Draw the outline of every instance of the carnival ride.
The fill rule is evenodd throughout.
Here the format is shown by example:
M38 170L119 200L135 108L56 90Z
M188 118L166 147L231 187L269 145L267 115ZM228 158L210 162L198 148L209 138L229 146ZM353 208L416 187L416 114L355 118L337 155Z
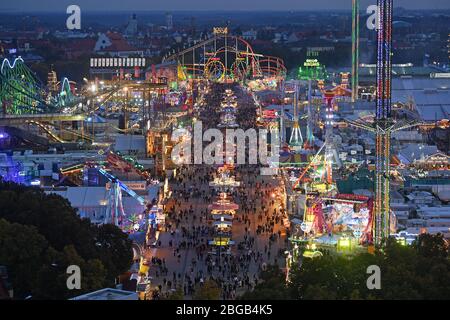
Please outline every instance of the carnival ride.
M129 232L133 232L141 231L145 228L147 221L146 217L148 214L148 206L149 204L145 198L139 195L116 177L103 168L98 168L98 172L107 178L110 182L110 189L108 198L105 218L103 223L111 223ZM125 213L122 200L122 191L126 192L130 196L136 200L143 208L142 212L140 212L138 216L136 214L130 215Z
M282 59L275 57L255 53L250 43L242 38L228 34L227 28L215 28L215 32L212 38L194 43L191 47L182 50L176 53L175 52L165 57L163 61L177 61L178 65L178 72L179 80L186 80L191 79L195 80L202 79L219 82L234 81L239 82L251 79L272 78L278 81L284 79L286 75L286 68Z
M378 37L377 50L377 87L376 114L373 122L368 122L362 119L354 121L346 121L352 126L375 133L376 139L375 188L375 193L372 235L373 233L373 241L376 247L382 247L390 235L390 230L391 218L390 199L391 133L420 125L415 120L411 121L395 121L392 116L391 86L392 74L392 32L393 0L378 0L377 3L379 10L379 27L377 30Z
M26 65L21 57L17 57L11 65L9 59L4 59L0 68L0 99L3 103L3 114L11 114L15 115L41 113L54 113L62 111L64 108L73 106L79 103L79 99L73 93L68 79L64 78L59 84L60 90L53 95L47 91L45 86L37 77Z
M360 4L360 0L352 0L352 73L351 71L352 79L351 89L352 91L352 102L355 103L358 98L359 90L359 54L360 32L360 14L359 10Z
M300 171L298 178L294 174L289 178L294 192L301 189L305 199L303 221L298 224L296 229L290 239L296 249L300 248L298 244L303 243L304 257L314 258L320 256L318 248L335 248L339 251L347 245L353 249L357 246L372 244L372 228L373 200L369 198L355 195L345 195L339 194L334 182L333 171L333 166L342 167L342 163L332 142L333 128L335 124L334 111L337 107L337 98L351 96L348 88L348 74L341 74L342 83L331 89L325 89L325 80L327 76L325 69L316 59L307 59L303 67L299 69L299 79L308 81L307 137L304 148L309 149L318 143L314 143L311 89L311 82L315 80L320 91L323 110L324 121L319 121L320 127L324 133L323 143L309 161L291 169ZM294 133L298 118L298 114L294 108ZM294 85L294 106L298 89Z
M72 136L91 143L94 141L94 138L90 135L86 133L80 133L74 130L69 129L58 126L58 134L55 129L56 125L50 122L43 122L32 120L26 120L25 123L36 126L40 128L45 131L48 137L53 140L60 143L66 143L70 142L65 140L60 137L61 133L67 133Z
M140 164L134 157L122 155L118 152L114 152L110 151L107 156L107 160L111 167L124 172L133 172L145 179L145 181L150 182L151 180L151 176L149 172L144 169L143 165Z
M107 167L118 171L124 173L130 173L132 172L144 179L146 184L156 184L160 182L152 178L149 172L145 170L143 166L134 158L130 156L122 156L119 152L108 151L101 154L106 153L105 160L86 160L86 161L69 165L60 169L61 175L66 175L79 174L88 168L93 168L98 166Z
M333 196L320 197L316 195L307 195L304 216L304 221L293 230L293 234L289 239L293 245L293 252L288 256L290 264L293 259L298 259L300 255L307 258L314 258L322 256L321 250L330 250L342 254L352 254L356 251L362 250L366 245L372 244L372 228L373 206L373 199L364 196L340 194Z
M298 110L299 106L299 90L298 85L296 82L294 85L294 92L293 103L294 111L293 115L294 119L293 118L294 122L290 139L289 144L291 147L296 148L301 147L303 143L303 137L300 129L299 120ZM282 110L282 113L284 113L284 110Z
M152 180L150 174L143 170L143 168L134 158L124 157L110 151L106 156L104 160L88 160L61 168L60 171L63 178L72 177L74 184L78 181L81 185L85 179L82 175L87 173L89 169L95 169L109 181L109 194L106 203L107 207L104 219L104 223L111 223L121 227L125 232L135 232L142 231L145 226L157 228L159 223L162 219L159 210L157 215L154 214L154 208L151 208L151 204L144 197L139 195L114 175L111 172L112 169L124 172L134 172L145 179L144 186L158 184L158 180ZM126 193L137 201L142 208L141 212L137 212L132 214L125 212L122 202L122 192Z
M303 67L300 67L298 71L298 79L308 81L308 85L307 96L308 94L307 105L307 131L305 143L305 148L312 148L314 145L314 137L313 133L314 129L314 125L312 111L313 111L312 100L312 81L322 81L326 80L328 76L325 67L316 59L311 59L318 54L310 52L308 59L304 63Z
M44 84L26 64L22 58L18 57L12 63L7 59L3 60L0 69L0 99L3 103L0 118L0 125L20 127L26 124L38 127L49 139L61 144L69 143L74 140L79 140L90 143L94 142L93 136L84 133L83 121L92 122L92 129L94 133L94 123L92 119L97 118L97 114L103 113L110 114L117 112L123 113L127 121L126 115L135 109L142 112L144 116L151 117L146 108L150 109L150 102L155 100L155 93L159 98L167 88L167 82L159 79L155 82L133 80L89 82L86 78L86 83L78 87L74 82L63 77L59 82L54 71L49 72L48 83ZM125 129L112 127L124 133L128 131L125 120ZM73 127L69 129L61 123L69 124Z

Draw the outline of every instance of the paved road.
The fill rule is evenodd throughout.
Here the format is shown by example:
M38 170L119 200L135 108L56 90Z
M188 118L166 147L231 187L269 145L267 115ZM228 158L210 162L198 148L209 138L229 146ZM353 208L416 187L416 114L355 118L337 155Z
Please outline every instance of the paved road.
M279 210L283 205L278 180L270 176L259 176L259 168L252 168L248 166L238 166L234 172L236 179L241 182L241 186L233 191L233 199L240 207L233 220L232 231L232 238L236 243L231 249L231 255L220 259L215 255L207 254L214 249L206 243L212 239L214 233L207 206L214 201L212 189L209 185L217 168L205 165L199 166L190 165L182 169L179 176L171 181L172 198L166 208L170 215L167 220L168 230L160 235L160 245L151 252L151 256L159 260L150 269L153 286L161 286L163 295L179 286L184 289L185 299L190 299L199 284L209 278L217 279L223 286L223 299L231 299L254 286L257 280L257 276L263 264L272 264L276 261L280 266L284 266L284 249L286 245L285 229L282 225L283 215ZM247 249L239 250L239 244L243 245L246 241ZM189 192L189 186L195 193ZM272 235L273 241L268 240Z

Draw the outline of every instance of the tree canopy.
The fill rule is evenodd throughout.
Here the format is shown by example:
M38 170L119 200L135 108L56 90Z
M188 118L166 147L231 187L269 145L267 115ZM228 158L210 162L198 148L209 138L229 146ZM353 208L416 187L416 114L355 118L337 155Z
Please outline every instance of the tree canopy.
M197 290L196 290L193 298L196 300L219 300L220 298L221 290L217 283L215 281L208 279L202 285L198 285Z
M115 277L128 270L132 263L132 243L128 236L115 226L109 224L98 226L94 225L87 219L81 219L66 199L56 195L48 195L38 188L32 188L7 182L0 182L0 265L6 265L13 286L15 298L21 299L30 296L34 299L64 299L108 286L113 286ZM78 265L81 270L81 290L68 290L66 285L67 275L66 270L69 265Z
M450 295L450 266L449 245L442 235L435 235L423 234L416 240L412 246L402 246L394 241L389 241L384 249L373 254L363 253L350 257L335 255L326 255L322 257L311 259L303 259L301 266L295 265L291 268L288 284L283 280L285 276L283 272L276 267L272 267L261 274L262 282L257 285L254 290L243 295L242 299L271 299L322 300L332 299L347 300L363 299L368 300L375 299L398 300L428 299L432 300L447 299ZM367 268L374 265L380 268L381 289L368 289L367 280L372 275Z

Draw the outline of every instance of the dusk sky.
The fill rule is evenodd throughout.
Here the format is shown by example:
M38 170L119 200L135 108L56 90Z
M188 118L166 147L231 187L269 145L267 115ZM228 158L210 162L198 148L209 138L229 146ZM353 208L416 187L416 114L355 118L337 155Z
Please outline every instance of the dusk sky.
M351 5L351 0L245 0L227 0L223 1L217 0L128 0L41 0L22 0L8 1L2 0L0 3L0 12L17 11L61 11L65 12L65 8L71 4L76 4L80 6L82 10L111 11L116 10L129 11L144 10L148 11L155 10L169 10L173 11L180 10L304 10L337 9L349 9ZM394 5L403 7L409 9L450 9L450 1L446 0L394 0ZM370 4L376 4L376 0L361 0L361 8L367 7Z

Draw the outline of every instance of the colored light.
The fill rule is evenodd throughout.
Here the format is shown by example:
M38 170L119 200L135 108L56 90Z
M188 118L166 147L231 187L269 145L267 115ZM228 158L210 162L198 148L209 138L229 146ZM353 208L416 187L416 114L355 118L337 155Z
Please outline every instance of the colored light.
M33 186L40 186L41 183L40 180L34 180L29 183Z

